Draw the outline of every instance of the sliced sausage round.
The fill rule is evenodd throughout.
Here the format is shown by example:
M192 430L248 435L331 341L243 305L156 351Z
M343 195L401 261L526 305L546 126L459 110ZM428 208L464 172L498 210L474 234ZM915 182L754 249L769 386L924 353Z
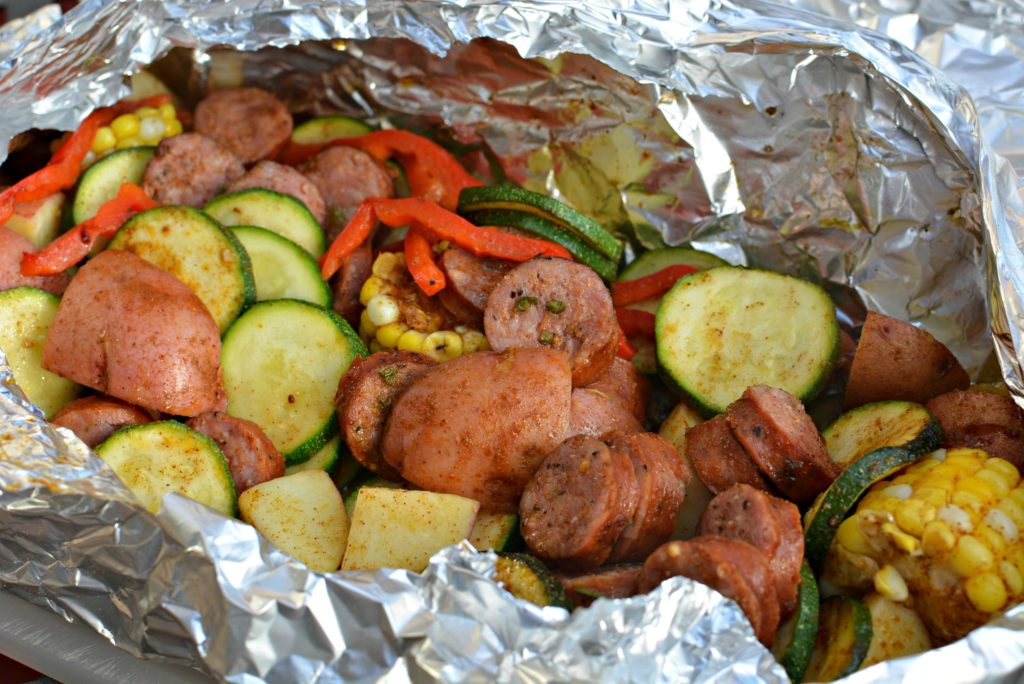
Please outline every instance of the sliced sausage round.
M504 260L478 257L458 247L450 247L441 254L439 264L446 276L446 288L440 292L442 304L457 318L470 325L479 325L482 321L488 297L505 275L512 268L513 264Z
M639 491L630 456L596 439L582 435L569 438L544 459L524 490L519 509L522 536L529 549L538 556L560 566L580 571L592 570L607 560L616 540L630 522L638 505Z
M565 351L570 356L573 386L587 386L608 369L615 357L619 331L610 294L601 279L593 270L579 263L551 257L537 257L518 265L507 273L488 298L484 319L485 334L492 349L499 351L511 348L544 347Z
M682 483L660 452L656 443L651 449L652 440L641 439L639 433L611 433L603 438L610 448L626 453L631 459L639 490L638 504L630 525L622 533L616 541L608 560L612 562L631 561L642 561L649 553L669 539L675 527L676 516L682 503L685 491Z
M373 257L370 241L366 240L358 247L343 259L340 269L331 282L333 293L333 309L358 330L360 314L362 310L359 297L361 289L366 280L372 275Z
M1019 407L1008 397L985 392L957 390L935 397L926 404L927 409L938 419L944 430L946 448L965 447L982 449L991 455L1005 459L1012 463L1020 470L1024 470L1024 415Z
M161 204L184 205L201 208L222 192L224 188L244 175L245 168L241 160L232 152L208 137L197 133L187 133L162 140L147 167L143 179L143 188L148 195Z
M803 530L798 508L791 503L744 484L738 484L714 497L705 510L698 528L698 534L722 536L747 542L762 551L768 559L783 616L788 616L796 606L804 548Z
M23 254L37 251L32 242L23 236L0 225L0 291L22 286L32 287L44 290L58 296L62 295L71 279L69 275L63 274L44 276L26 276L21 273L21 264Z
M599 437L611 431L638 432L642 430L642 424L618 400L598 390L578 387L572 390L571 402L569 434L574 435L580 434Z
M668 542L651 554L644 563L638 586L639 592L645 593L655 588L670 577L684 576L704 584L736 602L746 615L760 641L768 647L772 643L779 620L779 605L774 593L769 566L764 554L746 542L715 536L704 536L685 541Z
M411 351L397 350L377 352L364 359L357 360L344 375L339 386L336 404L341 433L354 458L365 467L385 479L401 480L399 473L381 457L380 444L386 422L395 399L436 363L427 356Z
M255 88L239 88L216 91L205 97L196 107L194 115L194 130L211 138L235 154L243 163L248 164L272 157L290 140L293 124L291 114L282 102L266 91Z
M798 503L810 502L830 485L839 474L839 468L828 455L823 439L799 400L784 390L765 386L751 386L727 409L726 416L734 435L752 459L786 497Z
M285 460L280 452L257 424L251 421L231 416L222 412L215 411L202 414L189 420L186 425L210 438L218 445L226 459L238 494L261 483L283 476L285 472Z
M142 408L114 398L105 396L90 396L70 401L49 421L54 425L72 430L88 447L94 448L105 440L118 429L125 426L147 423L153 420L152 414Z
M336 146L327 148L311 158L300 168L301 172L317 186L326 204L327 216L324 228L329 242L334 240L344 227L360 203L369 198L391 198L394 194L392 179L386 170L368 154L355 148Z
M381 455L409 482L428 490L462 495L480 501L483 512L515 512L524 487L544 458L564 440L568 432L571 386L568 359L564 353L545 349L516 349L503 352L474 352L430 368L394 402L381 444Z
M165 271L128 252L106 249L82 266L66 290L50 328L43 351L43 367L71 380L139 406L177 416L190 416L227 407L220 366L220 331L208 310L191 289Z
M719 415L688 430L686 434L686 452L696 474L711 492L716 494L726 490L738 483L744 483L763 490L769 490L769 485L754 462L734 436L725 415Z
M648 400L651 390L651 381L641 373L630 361L616 356L608 369L587 386L587 388L601 391L610 396L617 397L624 407L631 411L638 421L642 422L646 415Z
M638 593L637 586L642 568L641 564L622 564L602 567L592 572L580 574L557 574L574 606L581 607L589 605L598 597L613 599L632 597Z
M319 224L323 224L326 219L326 207L322 196L316 185L305 176L292 167L271 161L260 161L250 169L240 178L229 185L226 192L233 192L253 188L262 188L291 196L303 203L309 210Z

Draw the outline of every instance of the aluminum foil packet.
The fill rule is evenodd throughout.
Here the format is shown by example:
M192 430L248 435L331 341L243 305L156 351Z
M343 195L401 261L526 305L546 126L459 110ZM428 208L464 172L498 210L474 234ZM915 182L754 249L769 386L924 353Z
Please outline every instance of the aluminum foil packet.
M1024 395L1017 349L1024 326L1024 257L1014 237L1024 217L1018 174L982 134L976 109L966 92L896 39L791 7L755 2L638 0L634 2L446 1L334 3L291 0L108 3L90 0L53 26L0 35L0 162L14 136L34 128L72 130L90 110L126 96L125 76L149 64L189 104L210 88L244 83L272 89L299 115L344 112L441 136L449 146L498 162L485 170L566 199L619 233L633 250L689 242L739 263L772 268L816 280L833 291L847 324L861 321L865 306L921 325L949 346L977 378L994 352L1004 378L1019 402ZM191 665L216 679L234 682L361 681L784 681L787 676L758 642L736 605L699 584L677 577L643 598L607 601L573 613L518 602L491 582L494 556L458 546L439 552L425 572L313 573L265 541L250 527L171 494L157 517L138 507L113 473L69 432L49 426L16 388L9 369L0 364L0 577L4 589L89 626L132 654ZM858 672L850 681L927 678L961 682L1017 680L1024 661L1024 609L1018 608L954 645ZM864 5L822 0L819 8L859 21ZM1006 151L1021 138L1008 126Z

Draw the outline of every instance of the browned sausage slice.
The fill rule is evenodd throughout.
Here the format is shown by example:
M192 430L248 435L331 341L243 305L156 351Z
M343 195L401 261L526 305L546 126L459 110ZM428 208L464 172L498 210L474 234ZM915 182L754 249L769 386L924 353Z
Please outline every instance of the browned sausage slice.
M638 586L640 593L649 592L670 577L683 576L705 584L736 602L746 615L759 639L767 646L772 643L779 619L779 610L767 561L761 552L745 542L716 536L703 536L687 541L674 541L666 543L649 556L644 564Z
M571 387L568 359L564 353L546 349L516 349L503 352L477 352L462 356L429 369L394 402L381 445L382 456L408 481L428 490L462 495L479 501L484 512L515 512L524 487L543 459L565 439L568 430Z
M458 319L470 325L479 325L482 321L488 297L504 276L513 267L511 263L503 260L477 257L465 250L455 247L451 247L443 252L438 262L446 276L446 288L440 292L442 304Z
M645 432L635 433L631 438L649 454L658 457L664 461L674 474L679 486L685 494L686 487L693 475L688 464L673 444L657 433Z
M616 541L608 560L612 562L631 561L642 561L649 553L669 539L675 527L676 516L682 503L685 491L682 483L660 452L659 445L651 440L641 439L638 433L613 433L605 436L604 440L611 448L626 453L631 459L639 490L638 504L630 525L622 533Z
M362 308L359 297L362 286L372 273L373 257L370 241L366 240L345 258L339 271L332 280L333 300L333 309L358 330L359 326L359 319Z
M143 188L148 195L161 204L185 205L202 208L228 185L243 176L245 169L240 159L233 153L210 138L195 132L175 136L162 140L147 167L143 179Z
M592 570L602 564L608 557L616 540L630 522L638 504L638 488L631 459L625 454L592 437L576 436L565 441L544 460L525 488L519 508L522 536L530 550L538 556L560 566L580 571Z
M574 606L579 607L590 605L596 598L627 598L638 594L637 587L642 568L641 564L622 564L602 567L593 572L581 574L557 574Z
M808 503L828 487L839 474L839 468L828 455L823 439L799 400L783 390L765 386L750 386L741 398L728 407L726 417L734 435L752 459L785 496L798 503Z
M597 390L579 387L572 390L571 401L569 435L579 434L600 437L611 431L638 432L642 430L642 425L617 399Z
M66 428L75 433L84 443L93 448L104 441L120 427L151 422L153 418L149 412L126 402L108 396L91 396L74 400L65 405L50 421L54 425Z
M254 88L238 88L213 92L202 100L195 109L194 124L195 131L211 138L232 152L246 164L273 157L291 138L293 122L290 113L282 102L266 91Z
M485 333L492 349L499 351L511 348L546 347L565 351L570 355L573 386L585 386L596 380L613 362L618 342L618 327L610 294L599 276L591 269L581 264L557 258L539 257L522 263L507 273L488 298L484 319Z
M615 396L627 409L631 411L638 421L644 421L651 388L651 381L641 373L631 362L616 356L608 369L587 386L587 388L601 391L611 396Z
M31 241L19 234L0 226L0 291L22 286L38 288L59 296L64 292L70 280L70 276L65 274L46 276L24 276L21 272L22 255L27 252L33 252L37 250Z
M326 204L327 218L324 227L328 242L333 241L341 231L360 203L368 198L391 198L395 192L389 173L369 155L358 149L346 147L331 147L315 155L300 168L301 172L317 186Z
M739 482L767 491L769 485L754 462L734 436L725 415L719 415L688 430L686 434L686 451L696 474L712 493L716 494L726 490Z
M804 549L803 531L799 511L794 504L747 485L739 484L715 496L709 504L700 520L697 534L722 536L747 542L762 551L768 559L783 616L788 616L795 607L800 583L800 570Z
M962 391L958 390L940 395L929 401L925 407L941 422L945 435L946 448L965 447L982 449L991 455L1005 459L1012 463L1020 470L1024 470L1024 416L1018 406L1009 397L978 391Z
M865 320L860 339L852 362L844 399L845 408L849 409L871 402L885 400L906 400L923 404L933 397L952 390L967 389L970 383L969 376L948 348L928 333L906 322L869 311Z
M294 197L304 204L313 215L317 222L322 225L326 219L326 207L320 192L312 181L292 167L271 161L260 161L226 189L228 193L253 188L267 189Z
M208 412L191 419L186 424L193 429L205 435L217 443L225 457L238 494L261 483L283 476L285 472L285 462L283 456L256 423L220 412Z
M46 340L43 355L44 367L65 377L139 406L179 416L192 416L226 407L220 364L220 332L208 310L191 289L165 271L126 251L105 250L82 266L64 294Z
M401 480L399 473L382 458L380 451L381 437L394 400L435 363L431 358L415 352L399 350L378 352L355 362L342 378L337 395L337 410L341 433L353 457L365 467L385 479Z

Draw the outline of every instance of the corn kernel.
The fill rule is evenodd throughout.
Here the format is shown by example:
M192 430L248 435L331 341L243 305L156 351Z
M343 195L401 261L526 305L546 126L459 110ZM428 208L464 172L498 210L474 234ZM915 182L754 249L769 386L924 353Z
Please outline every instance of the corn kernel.
M142 146L143 144L142 140L136 136L130 136L132 137L123 138L119 139L117 146L118 149L124 149L134 147Z
M967 491L975 494L983 500L988 500L995 499L998 495L994 486L990 483L976 475L966 477L959 482L956 487L956 491Z
M158 108L159 115L167 124L173 120L177 120L177 114L175 106L169 102L161 104Z
M1001 532L986 524L982 524L977 526L974 533L992 552L996 558L1000 558L1004 555L1006 548L1006 542Z
M160 141L164 134L166 129L164 121L156 116L145 118L141 120L140 129L139 137L147 144L154 144Z
M990 469L986 467L978 472L975 477L985 482L990 485L999 497L1005 496L1010 490L1016 482L1013 482L1002 473L996 470Z
M953 532L947 524L939 520L933 520L925 525L922 534L922 548L925 553L930 556L935 556L947 553L953 549L956 543L956 538Z
M953 494L951 503L967 511L977 512L986 505L987 500L981 497L977 494L971 491L959 490Z
M970 603L978 610L985 613L993 613L999 611L1005 603L1007 598L1006 586L997 574L990 572L984 572L969 578L965 581L964 589Z
M1024 507L1024 485L1018 485L1017 487L1007 494L1008 498L1014 501L1022 507Z
M381 252L375 260L371 268L372 274L385 280L390 280L397 270L404 268L404 257L401 253L387 252Z
M879 492L883 497L902 500L909 499L913 491L909 484L891 484L883 488Z
M922 535L925 524L935 518L936 512L935 507L925 502L915 499L907 499L898 505L894 513L895 522L904 531L918 538Z
M992 508L987 512L984 518L984 522L1000 532L1007 543L1015 542L1019 538L1020 527L1014 519L1010 517L1002 507L1007 503L1006 500L1000 503L1000 507ZM1011 507L1016 504L1010 504Z
M402 323L394 322L379 327L376 332L375 337L384 349L396 349L400 338L409 328Z
M947 504L949 499L947 490L933 487L924 487L916 489L912 498L925 502L938 508Z
M909 590L903 578L896 568L891 565L884 565L879 571L874 574L873 581L874 585L879 594L892 601L899 602L905 601L909 596Z
M397 348L400 350L414 351L418 352L421 351L426 335L416 330L408 330L399 338Z
M110 127L115 135L119 140L132 137L138 135L140 128L140 120L138 116L134 114L124 114L112 120Z
M383 350L383 348L379 342L375 339L370 341L368 348L371 353L376 353Z
M174 136L179 135L183 132L183 127L180 121L175 118L167 124L166 137L170 137Z
M1008 461L998 457L991 457L985 463L985 468L991 470L1004 474L1006 478L1012 482L1011 488L1016 486L1020 480L1020 474L1015 466Z
M91 147L92 151L98 154L101 154L114 148L117 143L117 139L110 127L104 126L97 130L96 134Z
M973 474L982 468L982 462L969 451L960 450L948 452L944 465L948 465L967 475Z
M463 345L463 353L466 354L478 351L486 351L490 349L486 336L478 331L473 330L469 330L461 334Z
M929 476L951 480L956 480L961 474L958 468L944 461L931 470Z
M974 526L972 517L962 508L957 505L945 505L940 508L937 513L937 518L948 524L952 529L968 533L972 531Z
M859 515L854 515L844 521L839 527L836 534L837 541L845 548L854 553L858 553L864 555L871 555L872 550L865 535L859 524Z
M156 117L160 117L160 113L158 109L154 107L149 106L145 106L139 108L135 110L134 114L141 119L148 118Z
M392 296L385 294L378 294L370 298L366 306L366 310L370 320L373 324L379 327L384 326L398 322L401 317L401 312L397 300Z
M881 529L884 534L890 539L895 546L904 552L912 555L920 549L920 543L917 539L902 531L893 523L886 522L882 524Z
M954 488L954 483L953 479L946 475L937 475L933 473L929 473L918 482L915 489L923 489L932 488L941 490L947 492L952 492Z
M930 471L940 463L933 459L925 459L916 462L904 471L909 474L913 474L922 475Z
M1005 560L1000 562L999 567L1000 573L1005 584L1013 596L1018 596L1024 593L1024 577L1013 563Z
M365 307L374 296L380 294L389 294L390 287L384 280L376 276L370 276L364 283L360 291L360 303Z
M963 577L971 577L992 568L995 560L991 551L976 537L972 535L964 535L959 538L955 549L950 557L949 562L953 570Z
M367 310L364 309L360 315L359 333L362 338L367 339L374 337L376 333L377 326L373 324L369 317Z
M461 355L463 351L463 347L462 338L453 331L436 331L426 336L421 351L435 360L443 362L457 357Z

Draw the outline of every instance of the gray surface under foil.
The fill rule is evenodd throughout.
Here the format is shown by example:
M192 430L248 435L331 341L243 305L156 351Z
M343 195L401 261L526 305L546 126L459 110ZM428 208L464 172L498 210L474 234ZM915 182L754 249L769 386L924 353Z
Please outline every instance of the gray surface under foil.
M174 47L187 48L169 68L189 93L211 81L234 77L274 88L298 112L328 108L378 116L383 122L454 130L459 142L487 141L513 178L571 200L641 244L694 240L736 262L763 265L854 288L871 308L917 322L951 345L968 367L977 369L995 341L1006 380L1023 397L1013 342L1024 328L1021 254L1014 239L1022 218L1017 175L981 138L972 104L960 89L894 41L798 11L761 3L639 2L621 10L618 3L398 3L342 4L253 0L201 5L180 1L132 5L87 2L58 27L14 48L0 44L0 158L12 136L31 127L72 129L89 110L124 96L122 77ZM436 557L423 577L400 571L348 575L312 573L265 542L251 528L178 497L168 497L159 518L139 509L109 470L67 433L51 430L18 398L7 373L0 400L0 580L9 591L86 625L130 652L195 666L227 681L577 681L784 680L733 604L699 585L677 578L646 597L599 603L573 615L518 603L487 580L493 560L453 547ZM938 671L945 682L1019 677L1024 616L1019 613L943 650L858 673L858 681ZM238 58L207 50L217 44L258 51ZM494 43L461 44L475 37L499 38L536 63ZM852 304L843 311L855 323L861 312Z

